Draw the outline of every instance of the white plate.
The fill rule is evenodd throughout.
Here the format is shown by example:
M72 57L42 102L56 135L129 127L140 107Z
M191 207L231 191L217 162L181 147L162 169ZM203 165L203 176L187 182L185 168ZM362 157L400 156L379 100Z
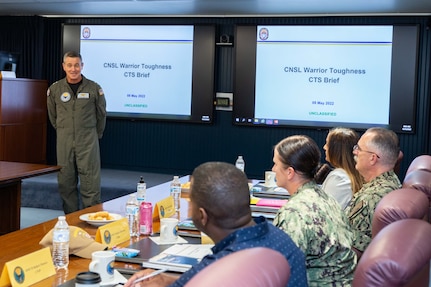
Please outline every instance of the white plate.
M122 217L121 215L112 213L109 213L112 218L113 219L107 220L93 220L89 219L89 216L95 214L96 212L92 213L91 213L80 215L79 219L85 221L90 224L96 226L101 226L114 221L121 219Z

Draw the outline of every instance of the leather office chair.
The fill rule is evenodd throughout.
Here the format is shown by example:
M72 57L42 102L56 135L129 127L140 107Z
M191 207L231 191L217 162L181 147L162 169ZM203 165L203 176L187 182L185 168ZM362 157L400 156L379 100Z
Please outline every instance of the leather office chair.
M425 170L429 172L431 172L431 156L429 155L419 155L421 156L417 156L410 164L407 170L406 175L410 172L414 170Z
M412 188L420 191L424 193L428 198L428 204L429 208L428 213L428 221L431 222L431 171L429 171L425 169L414 169L407 173L406 175L402 185L403 188Z
M394 171L397 175L399 177L400 175L401 165L403 158L404 155L402 151L400 149L399 153L396 163L394 167Z
M378 204L375 210L372 221L372 236L373 238L386 226L393 222L400 220L409 218L422 219L427 219L428 209L428 198L424 193L418 190L410 188L402 188L393 191L384 196Z
M184 287L259 287L263 286L268 287L286 287L290 276L290 267L288 262L282 254L272 249L261 247L256 247L232 253L209 265L193 277Z
M356 268L352 285L354 287L393 287L402 286L429 287L429 264L431 257L431 244L429 244L431 236L431 225L424 220L414 219L404 219L392 223L382 229L371 242L363 254Z

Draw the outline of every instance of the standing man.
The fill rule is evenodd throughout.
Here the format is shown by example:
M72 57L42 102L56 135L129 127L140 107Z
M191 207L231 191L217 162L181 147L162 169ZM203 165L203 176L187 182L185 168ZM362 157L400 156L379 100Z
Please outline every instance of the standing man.
M67 76L56 82L49 87L47 94L47 104L49 119L57 134L57 163L62 167L58 175L58 189L63 201L63 209L66 214L79 210L79 197L81 198L83 209L101 202L101 185L99 140L103 134L106 122L106 102L102 88L95 82L84 77L81 73L83 66L82 58L79 53L71 51L64 54L62 66ZM78 177L80 185L80 194L78 194Z
M354 159L356 163L355 167L363 177L365 182L360 190L355 194L346 209L347 214L354 233L353 247L362 253L369 244L371 240L371 226L375 208L381 199L391 191L400 188L401 184L393 169L397 161L400 150L398 136L392 131L384 128L376 127L367 130L362 136L353 148Z

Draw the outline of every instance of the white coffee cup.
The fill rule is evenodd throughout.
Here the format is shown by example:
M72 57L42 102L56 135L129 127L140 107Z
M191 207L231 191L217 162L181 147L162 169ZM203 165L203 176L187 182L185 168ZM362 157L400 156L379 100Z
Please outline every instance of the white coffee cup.
M265 186L269 187L273 187L277 186L276 181L276 176L275 172L271 171L265 171Z
M177 240L178 236L178 231L177 233L178 227L178 219L174 218L162 218L160 221L160 242L165 243L174 242Z
M99 274L103 283L109 282L114 280L114 268L115 256L115 252L111 251L97 251L92 253L92 260L89 265L89 270L93 272L95 272Z

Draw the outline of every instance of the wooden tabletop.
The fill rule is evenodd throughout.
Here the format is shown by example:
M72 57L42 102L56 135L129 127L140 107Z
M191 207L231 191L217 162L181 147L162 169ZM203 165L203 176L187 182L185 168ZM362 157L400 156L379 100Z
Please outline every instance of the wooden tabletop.
M0 161L0 201L2 205L0 211L0 235L15 231L20 229L20 218L21 196L21 185L22 179L41 175L58 171L62 167L42 164L16 162Z
M59 170L62 168L59 166L55 166L51 165L28 163L14 162L0 161L0 184L7 183L7 182L21 180L27 178L45 174L54 172Z
M2 270L6 262L28 254L41 249L42 247L39 243L46 233L52 229L57 221L57 218L49 221L17 231L9 233L0 237L0 270ZM69 225L77 226L85 230L93 237L96 235L97 228L79 219L79 216L83 214L105 210L111 213L115 213L125 215L125 206L129 195L127 195L66 215L66 219ZM88 267L91 260L71 255L68 269L66 273L62 272L57 272L57 274L39 282L32 286L56 286L75 278L76 274L84 271L88 271ZM155 203L169 195L169 182L147 189L147 201ZM188 202L187 198L181 198L181 218L186 218L188 215ZM130 263L116 262L114 267L140 269L139 265ZM145 237L138 238L133 238L119 246L124 248ZM188 181L188 176L180 179L182 183Z

